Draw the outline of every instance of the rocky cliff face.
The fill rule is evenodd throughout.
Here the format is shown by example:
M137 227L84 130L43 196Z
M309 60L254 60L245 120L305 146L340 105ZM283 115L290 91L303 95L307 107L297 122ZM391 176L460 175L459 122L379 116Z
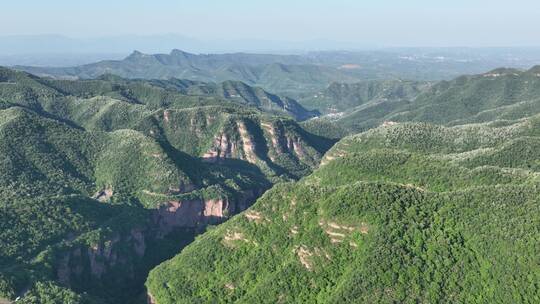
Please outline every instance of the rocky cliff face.
M212 146L202 157L204 162L218 162L221 160L229 158L236 158L238 149L237 147L237 143L230 140L228 135L221 133L215 137Z
M153 222L159 230L159 235L166 235L176 228L195 228L210 224L217 224L222 222L230 216L240 212L244 210L261 194L262 190L249 190L243 192L239 198L233 200L223 199L198 199L179 201L170 201L163 205L154 212L153 217Z
M209 224L217 224L223 222L229 217L248 208L265 189L243 191L237 198L205 199L197 199L169 201L157 208L149 211L150 220L143 226L133 227L127 231L115 233L90 245L78 243L58 252L58 256L53 265L57 280L65 286L77 289L83 282L98 280L103 281L113 277L115 272L121 272L124 280L139 280L140 273L139 269L147 264L148 257L152 255L151 249L156 250L152 245L164 239L175 232L184 230L197 231ZM151 296L148 300L151 304Z
M135 274L134 268L146 252L146 242L149 235L148 231L142 230L134 227L130 232L124 234L118 233L113 234L109 239L99 241L92 245L78 244L70 247L63 251L63 256L57 260L54 266L58 281L65 286L69 287L73 287L87 280L99 280L104 278L111 269L121 269L128 279L133 279Z
M269 114L237 102L226 102L221 98L174 94L174 83L135 81L131 84L111 75L86 82L54 81L16 72L10 73L0 69L0 74L13 90L4 92L4 110L0 111L1 131L0 149L8 161L0 162L0 192L9 211L2 214L4 246L0 246L0 262L9 265L6 280L0 272L0 293L16 294L23 285L48 281L115 303L122 302L123 290L142 289L145 272L155 265L177 253L209 224L216 224L245 209L266 189L277 183L303 177L317 165L309 159L318 159L327 148L324 141L302 129L293 119ZM266 100L260 104L275 113L274 100ZM285 101L281 99L278 110L288 109ZM230 90L228 97L233 98L238 94Z
M247 161L253 164L261 157L257 155L256 146L254 142L254 136L247 127L245 121L236 121L233 126L226 129L222 129L214 139L210 148L202 157L205 162L218 162L227 159L231 159L235 158Z
M285 171L290 174L296 175L294 170L301 168L309 170L315 168L322 156L324 149L318 151L305 133L299 131L294 123L278 120L263 120L241 119L226 125L220 129L212 140L209 148L200 156L204 162L221 163L229 159L241 160L273 172L279 175Z

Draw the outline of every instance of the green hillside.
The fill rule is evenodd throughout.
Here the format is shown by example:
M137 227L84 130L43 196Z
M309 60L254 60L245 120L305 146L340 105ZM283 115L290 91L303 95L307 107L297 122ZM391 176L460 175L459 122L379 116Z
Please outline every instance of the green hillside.
M304 108L293 99L276 95L269 93L258 87L252 87L240 82L229 81L217 84L176 79L162 80L127 80L110 74L102 76L98 79L76 81L64 80L53 80L45 78L40 78L0 67L0 100L6 100L3 102L36 102L39 98L40 102L55 100L61 97L74 97L87 99L93 97L108 97L134 104L144 104L154 109L161 107L185 107L216 104L234 104L254 107L267 113L288 116L298 120L304 120L317 115L317 111L309 111Z
M110 76L98 80L76 81L58 81L36 77L25 73L2 69L0 73L0 150L3 157L0 163L0 297L12 299L25 294L24 303L41 303L45 301L76 301L102 303L122 303L136 301L143 295L143 283L150 269L178 252L209 225L218 224L250 206L256 198L275 183L294 180L309 174L335 141L307 132L291 118L266 114L257 109L270 105L231 100L211 94L188 95L170 87L173 82L129 81ZM256 90L261 97L268 93Z
M538 285L540 269L536 260L540 230L537 215L539 211L539 115L528 119L448 128L428 124L406 123L383 127L343 139L327 153L320 168L299 182L277 185L256 202L249 210L201 236L174 258L152 270L146 284L153 304L208 302L275 303L442 303L526 303L540 300Z
M2 120L0 148L4 157L0 170L1 175L2 243L0 257L0 268L2 275L7 277L2 290L3 295L11 297L33 281L56 280L77 290L93 292L106 298L131 296L118 293L118 288L137 287L136 282L144 279L145 272L158 262L179 250L181 245L207 223L218 223L240 210L246 209L256 196L271 185L270 177L245 164L209 164L162 144L157 140L134 130L121 130L112 132L84 131L20 108L2 110ZM179 243L173 247L159 243L174 232L178 234L170 240ZM126 267L132 268L132 276L125 277L119 271ZM111 276L111 281L99 281L101 272ZM160 254L146 253L147 248L160 249ZM92 262L93 256L99 257L102 265ZM75 268L63 266L67 258ZM109 246L106 254L100 246ZM181 233L175 231L188 229Z
M430 83L425 82L394 80L373 80L354 83L333 83L324 90L299 99L301 104L311 109L316 109L325 114L334 114L345 111L360 106L366 107L372 104L395 102L397 103L403 100L410 100L415 98L416 96L430 88Z
M531 303L540 302L540 269L538 263L540 187L540 67L525 71L499 69L483 74L434 83L392 80L332 84L324 91L320 85L329 79L327 66L313 64L316 58L242 55L195 55L178 51L168 55L133 54L127 60L90 65L98 78L77 80L44 78L0 67L0 204L0 302L45 303L278 303ZM214 82L162 76L188 66L226 80ZM252 83L288 88L320 93L299 99L304 106L290 98L268 92ZM138 72L165 73L152 80L126 79L113 74L112 66L136 78ZM242 82L229 74L231 70L253 80ZM271 66L272 72L263 78L260 73ZM317 109L327 115L316 119Z
M320 114L316 111L308 111L293 99L269 93L258 87L252 87L240 81L226 81L216 84L190 81L184 80L171 79L167 81L153 80L152 84L162 86L166 88L174 88L188 95L207 95L219 97L256 107L269 113L274 113L278 115L286 114L298 120L304 120Z
M442 81L417 94L412 94L402 99L396 99L380 100L343 110L339 115L327 118L354 132L360 131L375 127L386 121L393 121L400 122L413 121L426 122L449 125L456 125L479 122L487 122L499 119L517 119L540 113L540 73L538 73L538 66L526 71L511 69L497 69L484 74L469 76L462 76L450 81ZM333 100L336 104L340 104L340 98L335 97L328 101L331 105ZM352 94L353 90L348 90L346 94Z

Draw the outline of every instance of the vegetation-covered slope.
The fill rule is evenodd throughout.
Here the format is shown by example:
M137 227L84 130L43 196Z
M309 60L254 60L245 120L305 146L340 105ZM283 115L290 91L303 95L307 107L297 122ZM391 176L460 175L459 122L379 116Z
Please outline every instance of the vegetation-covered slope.
M341 108L355 107L338 119L313 119L298 123L282 114L303 120L312 114L291 100L232 80L217 84L183 80L128 80L111 75L76 81L47 79L0 68L0 248L0 299L22 297L23 303L108 303L145 302L144 280L152 303L235 302L338 302L538 302L540 272L536 258L540 236L538 215L540 154L538 100L538 67L528 71L498 70L482 75L463 77L431 86L413 82L368 82L333 90ZM327 152L348 130L372 130L345 138ZM144 56L135 60L171 60L175 57ZM217 228L208 225L219 224L236 214L240 214ZM260 194L276 185L247 210ZM330 106L331 100L322 100L321 105ZM155 265L167 260L146 276ZM193 239L210 226L206 234Z
M540 118L536 116L528 119L448 128L426 124L408 123L382 127L344 139L328 152L320 168L299 182L278 185L269 191L249 210L201 236L174 258L152 270L146 284L153 304L206 302L313 303L475 302L480 303L537 302L540 298L538 285L540 269L536 260L540 235L538 215L540 206L538 152Z
M304 108L293 99L279 96L269 93L258 87L252 87L241 82L229 81L217 84L176 79L162 80L127 80L110 74L102 76L98 79L75 81L68 81L45 79L40 78L24 73L20 73L0 67L0 75L1 95L4 100L28 102L37 99L48 100L48 101L64 97L90 98L99 96L104 97L109 97L135 104L143 104L153 108L164 107L183 107L216 104L236 104L248 106L273 114L288 116L298 120L304 120L319 114L315 111L309 111Z
M394 80L372 80L355 83L333 83L324 90L299 99L301 103L308 108L318 110L325 114L334 114L349 110L359 106L367 106L384 102L393 102L398 103L401 101L407 101L413 99L421 93L429 89L430 83L425 82Z
M203 95L215 96L240 103L249 105L270 113L281 115L286 114L298 120L304 120L319 114L317 111L308 111L293 99L268 93L259 87L252 87L240 81L225 81L217 84L175 79L171 79L167 81L157 80L152 81L153 84L162 86L166 88L174 88L188 95L205 96Z
M105 297L125 297L129 294L106 294L124 286L142 280L145 272L153 265L179 249L160 246L155 247L161 254L147 256L146 248L166 237L174 230L201 227L208 223L218 223L231 214L246 208L254 198L272 183L258 170L243 164L208 164L187 155L181 157L174 149L161 145L159 141L134 130L122 130L110 132L80 130L24 109L14 107L2 111L1 141L0 148L4 157L0 168L1 183L2 241L0 256L0 271L5 278L2 294L12 298L33 281L56 280L79 291L104 292ZM130 276L114 274L114 268L132 268ZM179 241L195 232L187 232L176 237L177 244L186 244ZM98 280L102 272L110 275L112 281ZM100 246L109 246L106 254ZM63 266L67 258L71 266ZM92 279L93 284L86 283L86 279ZM100 259L100 264L93 262L95 258Z
M0 297L13 298L24 295L24 303L38 303L54 298L115 303L135 301L148 271L155 265L178 252L209 224L216 224L245 209L264 191L274 183L299 178L311 172L334 141L307 132L291 118L268 115L256 109L215 97L183 95L164 88L165 84L104 78L99 80L77 81L54 81L8 70L1 70L0 85L0 197Z
M342 126L353 131L365 130L379 125L385 121L415 121L451 125L479 122L486 122L498 119L516 119L540 113L540 75L538 66L526 71L522 71L511 69L497 69L484 74L469 76L462 76L450 81L441 81L423 92L399 100L393 99L365 104L346 110L339 115L332 119ZM334 100L339 104L339 98Z

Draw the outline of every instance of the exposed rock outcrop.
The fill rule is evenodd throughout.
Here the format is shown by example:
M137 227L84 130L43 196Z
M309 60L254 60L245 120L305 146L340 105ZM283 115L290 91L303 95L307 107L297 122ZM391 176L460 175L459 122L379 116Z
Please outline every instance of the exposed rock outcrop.
M151 241L161 239L176 229L189 228L198 228L210 224L221 223L229 217L248 208L263 191L263 189L245 191L234 199L195 199L180 201L170 201L160 207L150 212L152 217L148 224L138 227L134 227L127 232L122 234L116 233L107 239L99 241L90 246L83 244L74 245L66 249L56 261L55 268L58 281L65 286L73 286L72 282L88 279L89 276L96 279L104 278L109 270L120 267L127 273L127 277L133 277L136 266L145 257ZM126 255L126 250L134 253Z
M256 163L257 159L256 150L255 144L250 135L244 122L238 120L237 125L238 131L240 135L241 138L244 155L243 155L246 160L251 163Z
M222 133L215 137L212 147L203 155L203 161L210 162L217 162L220 160L228 158L237 158L237 143L230 140L229 135Z
M196 227L207 224L214 224L222 220L224 211L228 208L228 204L227 200L209 200L205 201L200 199L193 199L195 200L175 201L170 201L156 211L154 215L154 221L158 226L162 234L168 234L172 229L180 227Z
M256 154L255 144L244 122L238 121L236 124L236 131L239 136L239 140L234 140L224 130L214 138L213 143L209 150L202 156L204 162L218 162L221 160L235 158L245 160L251 163L256 163L258 158Z
M262 193L262 190L252 190L244 191L241 196L232 201L225 199L211 199L207 200L197 199L181 201L170 201L163 205L154 212L153 221L159 228L160 234L164 235L176 228L193 228L203 226L209 224L216 224L225 220L228 216L233 215L247 209L252 202Z

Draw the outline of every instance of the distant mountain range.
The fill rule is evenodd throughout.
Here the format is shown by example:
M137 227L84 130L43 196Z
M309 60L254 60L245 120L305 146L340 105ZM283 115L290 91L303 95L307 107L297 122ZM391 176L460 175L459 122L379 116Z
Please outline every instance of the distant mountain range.
M430 80L450 79L463 74L477 73L501 66L528 67L540 61L540 53L533 50L495 50L481 56L473 49L388 49L369 51L358 51L312 52L293 55L252 54L248 53L213 54L195 54L175 49L168 54L146 54L136 51L122 60L109 60L72 67L44 67L18 66L14 67L37 75L59 78L82 79L95 78L105 74L113 74L126 78L160 79L177 78L209 82L220 82L230 80L241 81L251 85L260 86L271 92L288 94L291 98L323 90L333 82L348 83L377 79L389 80L393 79Z
M71 68L59 68L15 67L40 76L46 76L58 78L78 78L82 79L95 78L105 74L113 74L128 78L160 79L177 78L194 80L219 82L229 80L242 81L248 84L261 86L274 92L299 91L313 90L332 81L341 81L348 82L358 80L358 76L348 70L341 70L336 67L316 65L312 59L296 55L280 55L246 54L242 53L230 54L197 55L174 49L170 54L163 54L149 55L136 51L121 61L103 61Z
M317 111L309 111L304 108L293 99L269 93L258 87L252 87L238 81L228 81L220 83L208 83L176 79L172 78L168 80L129 80L109 74L105 74L96 79L82 80L78 82L46 79L39 79L34 82L45 85L50 89L54 89L59 91L51 94L66 94L83 97L108 96L132 103L153 103L155 107L159 105L172 104L177 100L190 101L196 106L199 97L199 105L228 102L251 106L268 113L289 116L298 120L303 120L319 115ZM11 94L7 92L0 92L0 95ZM8 71L0 67L0 70ZM7 96L5 100L10 100Z

